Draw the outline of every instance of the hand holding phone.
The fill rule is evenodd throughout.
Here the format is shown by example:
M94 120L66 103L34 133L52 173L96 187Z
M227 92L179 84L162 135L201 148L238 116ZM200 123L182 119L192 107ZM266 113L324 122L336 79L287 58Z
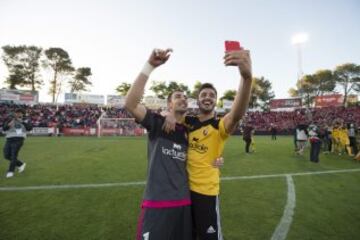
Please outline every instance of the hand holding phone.
M231 51L237 51L241 50L240 42L238 41L231 41L227 40L226 42L225 40L225 50L226 52Z
M244 79L248 79L250 82L252 78L252 66L251 61L250 54L249 50L246 50L239 45L241 44L237 41L225 41L225 50L226 50L224 58L224 62L225 66L238 66L240 70L241 75Z

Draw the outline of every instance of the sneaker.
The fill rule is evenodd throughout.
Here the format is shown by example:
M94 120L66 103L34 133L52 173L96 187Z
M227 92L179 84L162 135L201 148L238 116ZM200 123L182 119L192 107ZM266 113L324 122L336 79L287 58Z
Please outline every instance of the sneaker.
M6 177L6 178L10 178L14 176L14 172L7 172Z
M27 163L23 163L18 169L18 172L21 173L25 170L26 164Z

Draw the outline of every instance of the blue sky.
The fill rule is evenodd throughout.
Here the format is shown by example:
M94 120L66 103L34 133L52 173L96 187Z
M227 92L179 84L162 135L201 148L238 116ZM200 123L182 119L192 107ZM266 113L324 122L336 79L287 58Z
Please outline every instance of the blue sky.
M60 47L68 51L75 67L91 67L93 73L91 93L102 94L114 94L116 86L123 82L131 83L141 69L153 47L171 47L175 50L168 63L155 71L151 76L151 80L179 81L192 88L196 80L213 83L218 89L220 94L226 90L237 88L239 81L238 71L233 67L224 67L222 60L224 52L224 40L239 40L244 47L251 50L254 76L262 76L271 81L277 98L288 98L288 88L295 86L298 71L296 49L291 43L291 37L298 32L305 32L309 34L309 39L303 47L303 69L305 74L321 69L333 69L337 65L349 62L360 64L360 1L352 0L285 1L269 0L238 1L232 0L167 1L163 0L143 1L122 1L108 0L88 1L14 0L0 0L0 45L33 44L44 48L53 47ZM1 61L0 66L0 88L5 86L4 81L7 75L6 68ZM41 90L40 101L50 101L45 84ZM49 73L44 72L44 82L49 82Z

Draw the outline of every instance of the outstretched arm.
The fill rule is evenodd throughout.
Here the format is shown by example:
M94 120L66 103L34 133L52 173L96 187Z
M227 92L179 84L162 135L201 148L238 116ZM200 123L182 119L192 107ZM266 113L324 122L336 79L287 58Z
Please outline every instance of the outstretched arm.
M226 52L224 59L225 66L238 66L239 68L241 77L240 84L231 109L229 113L224 116L224 125L227 133L232 133L236 128L240 120L244 115L247 109L251 92L252 80L252 68L250 54L249 50L242 50L236 51Z
M159 66L165 63L169 59L172 49L160 50L162 49L154 49L151 54L143 69L134 82L131 87L127 94L125 102L125 109L131 113L135 117L137 121L142 121L144 118L146 113L146 109L144 105L140 104L141 99L144 93L145 86L148 79L152 71Z

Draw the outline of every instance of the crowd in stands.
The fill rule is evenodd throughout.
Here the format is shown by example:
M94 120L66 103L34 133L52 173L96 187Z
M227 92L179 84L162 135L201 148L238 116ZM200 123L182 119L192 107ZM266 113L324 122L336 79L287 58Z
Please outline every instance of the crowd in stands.
M272 126L276 126L277 130L282 133L292 133L293 129L299 124L308 124L313 123L319 126L328 125L332 125L334 120L341 119L346 124L355 124L356 126L360 126L360 107L350 107L346 108L342 107L328 107L324 108L298 109L291 112L248 112L246 116L246 121L251 123L251 125L255 128L257 132L265 132L270 130Z
M70 128L81 128L88 127L95 128L100 115L106 118L131 118L131 115L124 109L111 107L103 108L93 105L62 105L40 104L32 106L24 105L18 105L6 103L0 103L0 127L9 116L9 114L19 107L25 109L27 119L31 120L34 127L50 127L54 126ZM328 107L326 108L298 109L291 112L248 112L246 116L246 121L251 123L256 132L267 132L272 126L276 126L279 133L292 133L293 129L299 124L312 122L320 126L326 124L330 126L335 119L342 119L345 124L351 123L360 126L360 107Z
M121 108L108 107L110 108L105 108L104 111L106 112L105 117L108 118L132 118L132 117L125 109Z
M60 128L67 127L72 128L95 127L97 120L101 114L101 109L96 106L84 105L59 105L59 106L47 104L41 104L32 106L26 105L19 105L4 103L0 103L0 126L2 126L4 122L9 116L10 114L14 112L16 108L21 108L25 110L25 118L32 122L33 127L51 127L56 126Z

